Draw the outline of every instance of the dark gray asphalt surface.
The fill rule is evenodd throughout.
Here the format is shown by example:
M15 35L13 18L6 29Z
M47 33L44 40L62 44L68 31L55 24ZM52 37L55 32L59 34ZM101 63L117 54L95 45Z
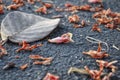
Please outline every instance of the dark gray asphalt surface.
M102 26L100 26L102 29L102 33L95 32L91 31L91 28L92 24L84 28L77 28L77 29L72 27L72 24L69 24L69 23L66 17L64 18L62 18L60 24L57 29L56 29L45 39L30 44L44 43L43 44L45 45L42 47L40 47L30 52L22 51L18 53L17 53L14 51L20 47L20 46L17 45L8 41L4 46L7 50L9 54L8 56L4 56L1 60L0 58L0 80L42 80L42 79L48 71L49 72L53 74L59 75L61 80L91 80L90 77L86 76L87 75L74 74L68 75L67 73L68 69L72 66L80 68L82 68L86 65L90 67L92 69L98 69L98 67L96 63L95 64L95 59L92 59L91 57L82 54L83 51L87 51L91 49L97 49L98 44L94 44L89 42L85 39L86 36L90 36L103 41L107 42L110 48L111 49L107 52L110 54L110 57L103 59L108 61L117 60L119 61L116 65L117 67L118 65L118 69L115 75L118 77L111 80L120 80L120 50L119 51L113 48L112 45L114 44L120 48L120 32L116 30L110 30ZM67 32L69 32L73 33L73 38L75 41L75 43L63 44L52 44L47 42L47 38L53 38ZM32 64L32 60L27 57L31 54L39 54L45 57L53 57L54 59L52 62L52 64L48 66L40 65L34 65ZM104 0L105 2L103 3L106 9L109 8L111 8L113 12L114 11L120 12L120 0ZM22 65L22 64L29 63L29 66L25 71L21 71L19 68L14 68L10 70L2 70L2 67L8 62L12 62L16 63L16 66L18 67ZM71 2L76 5L82 5L87 3L86 0L53 0L54 4L58 6L63 7L64 3L67 1ZM91 17L92 13L90 12L81 11L79 12L75 14L77 14L83 19L87 21L90 20L90 22L95 22ZM17 10L29 13L32 13L38 15L42 15L34 13L32 10L34 10L33 5L30 8L29 5L28 3L27 5ZM60 14L68 16L72 13L64 12L56 12L52 9L49 11L53 11L53 13L46 15L41 14L44 16L50 18L52 15L56 15ZM11 11L5 11L5 13L4 15L0 15L0 23L3 18L4 18L6 14L10 12ZM9 5L10 4L10 0L4 0L5 2L5 4ZM15 59L16 54L17 55L21 57L19 59Z

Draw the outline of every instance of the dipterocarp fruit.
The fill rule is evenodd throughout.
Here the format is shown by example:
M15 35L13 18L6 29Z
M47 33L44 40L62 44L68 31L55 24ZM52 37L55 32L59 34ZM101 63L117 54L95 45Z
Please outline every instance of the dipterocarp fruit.
M13 42L18 43L24 41L31 42L36 41L42 39L48 35L56 28L60 21L60 19L50 19L39 16L33 14L23 13L25 12L13 11L15 12L8 13L8 14L3 20L1 24L1 36L2 40L6 40L8 39Z

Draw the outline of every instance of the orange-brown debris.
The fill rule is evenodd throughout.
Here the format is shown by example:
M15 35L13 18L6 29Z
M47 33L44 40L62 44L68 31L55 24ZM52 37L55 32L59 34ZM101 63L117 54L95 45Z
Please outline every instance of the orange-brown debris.
M118 62L119 61L113 61L109 62L101 60L96 60L97 64L98 62L100 67L101 65L106 68L110 68L112 72L115 72L117 68L117 67L112 64L114 64Z
M30 51L38 47L43 46L43 44L35 44L30 46L30 44L29 44L25 41L23 41L22 44L22 48L20 48L17 50L15 51L18 52L22 50L26 50Z
M92 31L96 31L101 32L101 29L97 26L100 26L96 23L95 23L92 28Z
M99 59L106 57L108 57L110 55L105 52L101 52L101 46L99 42L98 50L97 51L93 50L89 50L88 52L83 52L83 54L85 54L89 55L93 58L101 58Z
M25 70L28 66L28 64L25 64L21 66L20 67L21 70Z
M78 23L80 20L79 16L75 14L73 15L68 17L69 22L72 23Z

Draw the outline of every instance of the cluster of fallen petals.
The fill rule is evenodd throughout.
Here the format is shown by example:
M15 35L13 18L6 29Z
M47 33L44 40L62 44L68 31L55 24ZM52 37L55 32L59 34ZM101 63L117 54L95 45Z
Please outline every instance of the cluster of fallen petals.
M52 43L56 43L60 44L61 43L65 43L74 42L74 40L72 38L73 34L72 36L72 33L68 32L69 33L66 33L62 35L59 37L54 38L52 39L48 39L48 42Z
M73 27L76 28L81 28L85 26L86 24L86 22L84 20L80 21L80 17L78 15L74 14L73 15L68 17L68 21L73 24Z
M98 50L97 51L95 50L90 50L87 52L83 52L83 54L85 54L89 55L93 58L97 58L102 59L100 58L108 57L110 55L105 52L102 52L101 50L101 46L99 42Z
M97 13L93 14L93 18L97 21L97 23L105 25L106 28L112 29L116 29L118 26L119 24L120 26L120 13L110 11L112 10L110 9L106 9L108 10L103 10L99 12L95 12Z
M45 77L44 76L43 80L59 80L60 79L59 76L51 74L52 73L47 73Z
M34 49L38 47L44 46L42 45L44 44L37 44L31 45L29 44L25 41L22 42L22 47L16 50L16 52L18 52L22 50L32 51Z
M1 50L0 54L0 58L3 57L3 56L8 54L6 49L1 45L0 46L0 50Z
M7 7L8 10L16 10L20 7L24 5L24 1L22 0L13 0L13 4L12 4L8 6Z
M97 70L91 70L86 66L84 67L85 69L86 70L93 80L102 80L100 79L101 77L101 76L103 69Z
M112 64L118 63L116 62L118 61L113 61L109 62L101 60L96 60L97 63L99 63L99 70L91 70L86 66L84 67L85 69L91 77L93 80L110 80L110 77L114 74L116 69L118 68ZM112 72L110 72L101 79L101 76L103 76L103 72L104 68L110 68Z
M43 3L42 1L43 6L38 8L39 9L34 10L36 11L34 12L46 14L49 12L47 11L48 9L53 7L53 4L49 3Z
M44 58L43 56L37 55L30 55L29 58L35 60L33 63L33 64L38 65L49 65L51 62L53 58L52 57Z
M117 67L112 64L114 64L118 62L119 61L113 61L109 62L101 60L96 60L97 63L99 63L99 66L102 66L106 68L110 68L112 72L115 72L117 68Z

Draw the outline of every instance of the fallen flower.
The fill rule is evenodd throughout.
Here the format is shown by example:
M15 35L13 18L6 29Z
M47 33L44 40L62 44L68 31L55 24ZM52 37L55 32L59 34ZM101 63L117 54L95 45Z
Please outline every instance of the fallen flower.
M6 49L1 45L0 46L0 50L1 50L0 54L0 58L3 56L8 54Z
M93 3L102 3L102 0L88 0L88 2Z
M30 51L38 47L43 46L43 44L37 44L29 46L31 45L29 44L25 41L23 41L22 44L22 48L20 48L17 50L15 51L18 52L22 50L26 50Z
M96 60L97 64L98 62L100 67L101 65L106 68L110 68L112 72L115 72L117 68L117 67L112 64L114 64L118 62L119 61L113 61L109 62L101 60Z
M38 61L38 60L33 62L33 64L38 65L47 65L51 64L51 62L53 58L49 57L50 58L43 58L42 61Z
M44 7L41 7L36 10L35 11L35 12L40 13L47 14L47 10L46 6L42 6Z
M43 80L59 80L60 79L59 76L54 75L50 73L47 73L45 77L44 76Z
M4 5L0 5L0 14L3 14L4 13L3 6Z
M79 16L75 14L73 15L68 17L69 22L72 23L78 23L80 20Z
M6 7L8 8L6 9L11 10L15 10L24 5L22 4L12 4Z
M95 23L92 28L92 31L96 31L101 32L101 29L97 26L100 26L96 23Z
M11 62L10 62L4 66L3 69L3 70L7 70L15 67L15 63Z
M108 57L110 55L105 52L101 52L101 46L99 42L98 50L97 51L93 50L89 50L88 52L83 52L83 54L85 54L89 55L93 58L101 58L99 59L106 57Z
M104 70L98 70L100 71L96 70L91 70L86 66L84 67L87 72L88 72L92 79L97 80L101 80L102 71Z
M59 37L54 38L52 39L48 39L48 42L55 43L65 43L74 42L72 38L73 34L72 36L72 33L68 33L70 32L66 33L62 35Z
M20 67L21 70L25 70L28 66L28 64L25 64L21 66Z

